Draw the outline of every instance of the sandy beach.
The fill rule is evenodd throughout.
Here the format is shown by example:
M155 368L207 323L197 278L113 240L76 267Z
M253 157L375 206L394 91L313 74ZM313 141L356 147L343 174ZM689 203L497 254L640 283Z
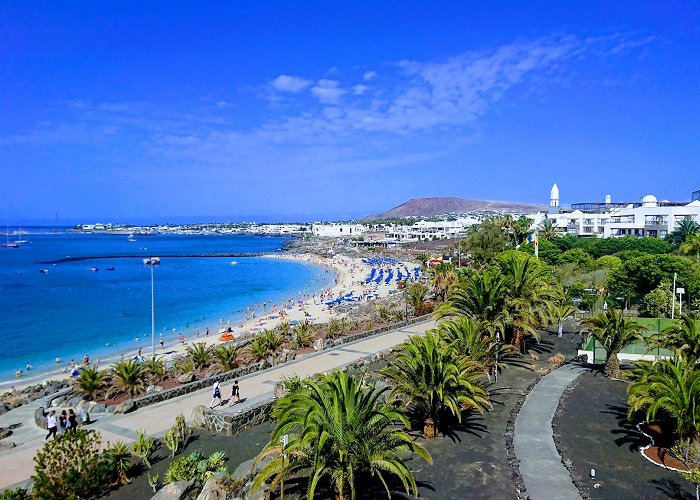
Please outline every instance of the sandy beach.
M308 320L314 323L324 323L335 317L342 316L335 309L327 306L325 302L350 294L363 300L368 294L375 298L382 298L388 296L391 290L396 289L396 282L365 284L365 278L369 275L371 267L360 259L338 255L326 257L308 253L287 253L283 254L272 254L263 258L278 259L291 259L309 263L325 268L327 273L335 273L335 285L319 292L292 296L282 303L250 304L245 312L247 319L237 320L223 317L185 331L171 332L162 348L159 343L160 335L156 334L156 355L165 356L166 360L182 356L190 344L197 342L203 342L208 345L221 345L227 343L219 340L221 330L230 330L234 337L233 343L246 334L253 334L262 330L273 328L283 321L301 321ZM29 377L26 372L22 377L0 381L0 386L3 390L13 388L18 389L47 380L62 380L70 377L67 363L65 359L56 370L33 373ZM91 362L107 368L114 362L138 355L138 349L132 351L99 359L91 358ZM144 339L144 344L141 350L141 356L146 357L151 354L150 339ZM414 264L407 264L411 269Z

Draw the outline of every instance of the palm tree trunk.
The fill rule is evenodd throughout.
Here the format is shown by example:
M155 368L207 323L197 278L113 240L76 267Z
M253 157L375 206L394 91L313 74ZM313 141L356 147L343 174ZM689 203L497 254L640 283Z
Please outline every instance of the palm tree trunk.
M520 353L525 353L524 332L521 328L516 327L513 331L513 339L512 344L517 348Z
M616 352L609 353L609 354L605 364L604 371L604 375L609 378L615 378L619 377L620 369L620 363Z

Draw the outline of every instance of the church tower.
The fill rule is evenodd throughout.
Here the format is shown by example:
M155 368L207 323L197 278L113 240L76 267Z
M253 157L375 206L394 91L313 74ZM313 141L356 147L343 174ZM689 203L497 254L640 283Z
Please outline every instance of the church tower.
M556 183L554 183L551 189L549 209L549 213L558 213L560 204L559 203L559 191L558 187Z

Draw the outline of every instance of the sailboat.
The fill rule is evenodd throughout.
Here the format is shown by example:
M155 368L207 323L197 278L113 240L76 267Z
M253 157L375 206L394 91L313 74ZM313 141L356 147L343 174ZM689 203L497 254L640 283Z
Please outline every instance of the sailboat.
M6 243L4 244L0 244L0 248L17 248L19 247L19 243L15 242L10 242L9 239L9 226L8 224L6 231Z
M129 242L133 242L137 241L133 234L133 233L128 235L127 240Z
M19 238L15 240L15 243L20 244L29 243L29 240L25 239L20 239L22 234L21 228L19 228L19 229L17 232L17 238Z

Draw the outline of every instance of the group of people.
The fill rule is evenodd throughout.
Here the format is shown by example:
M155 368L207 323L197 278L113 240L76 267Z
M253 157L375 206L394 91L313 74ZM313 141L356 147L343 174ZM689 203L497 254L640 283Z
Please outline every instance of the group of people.
M213 410L215 401L218 399L218 406L223 405L223 402L221 394L221 388L218 379L214 384L212 388L212 400L209 407ZM232 386L229 400L228 405L229 407L236 403L240 403L240 391L238 381L239 380L235 380Z
M67 432L74 432L78 426L78 419L73 409L69 409L68 411L62 410L60 415L56 417L56 411L52 410L47 418L47 425L48 433L43 441L47 442L52 436L55 440L58 432L61 436Z

